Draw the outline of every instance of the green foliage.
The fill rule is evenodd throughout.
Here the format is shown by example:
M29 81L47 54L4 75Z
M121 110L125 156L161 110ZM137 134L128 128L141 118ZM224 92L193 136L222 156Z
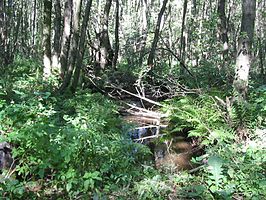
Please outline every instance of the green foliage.
M52 195L66 195L70 198L76 198L77 196L84 195L90 196L95 193L106 192L111 192L114 185L121 186L126 185L135 179L140 179L142 168L139 161L143 159L149 154L149 150L144 146L134 143L128 139L126 135L121 132L122 128L122 120L118 117L116 105L108 99L99 94L92 94L88 91L79 92L74 96L55 96L50 91L45 91L39 87L32 87L37 83L30 78L22 79L17 78L17 80L23 80L25 84L18 81L10 83L12 90L7 97L5 90L1 93L5 99L9 100L8 104L4 99L0 101L1 109L0 113L1 135L1 140L11 142L14 147L12 153L17 162L16 173L21 180L26 180L25 184L30 180L47 180L47 182L39 184L44 188L42 192L44 196L50 188L56 188ZM19 181L13 182L5 179L5 183L0 188L1 195L10 198L18 193L23 196L28 194L23 182ZM25 189L17 192L17 187Z
M266 199L265 176L266 167L265 146L266 93L264 85L250 93L248 103L232 105L231 110L224 110L212 96L226 96L217 89L212 89L211 94L198 96L186 96L166 101L164 111L170 115L170 122L169 133L175 135L185 129L189 130L188 135L197 139L204 145L206 154L199 158L193 158L203 165L195 173L182 172L167 174L161 174L147 162L151 156L148 148L140 144L135 144L127 137L124 122L119 117L116 105L110 100L99 94L92 94L89 90L79 91L74 95L57 96L53 91L57 85L57 80L53 79L44 82L36 76L37 65L33 62L22 60L20 65L4 75L0 85L0 121L1 141L8 141L14 146L12 153L16 160L16 170L12 172L3 171L0 177L0 195L8 199L35 199L39 198L76 199L106 199L110 198L121 199L253 199ZM240 124L245 124L251 134L248 142L235 143L235 128ZM121 75L131 76L136 82L134 73L128 73L126 69L122 69L110 77L106 77L112 82L120 81ZM207 159L206 165L199 162L203 159ZM164 80L152 80L158 83ZM157 70L168 72L163 68ZM228 117L232 123L228 124Z
M171 132L179 132L186 128L190 128L193 129L189 131L189 137L197 137L201 140L203 145L213 144L216 142L228 141L234 138L234 131L230 129L229 125L225 124L223 113L219 110L219 106L218 106L213 98L208 96L200 96L196 98L186 97L176 100L172 100L166 103L170 104L166 108L170 114Z
M171 188L169 184L166 183L168 182L162 179L164 178L159 175L153 176L155 177L145 179L140 182L137 183L135 187L139 199L148 200L156 199L161 200L166 199L168 195L171 191Z

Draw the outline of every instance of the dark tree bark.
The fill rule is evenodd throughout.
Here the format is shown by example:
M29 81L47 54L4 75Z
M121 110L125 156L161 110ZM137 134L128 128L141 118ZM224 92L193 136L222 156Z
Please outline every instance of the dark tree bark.
M236 63L236 68L234 84L234 89L236 90L239 101L241 101L246 100L247 92L248 85L249 71L251 64L251 49L253 38L255 21L256 11L256 0L243 0L242 3L242 14L241 27L241 31L238 43L238 49Z
M180 48L179 53L182 60L183 60L183 54L185 46L186 45L185 42L186 41L184 37L185 24L186 20L187 6L187 2L189 1L185 0L184 1L183 9L182 22L181 30L180 43Z
M82 24L80 38L79 44L79 48L77 54L77 61L74 74L73 81L71 87L71 91L74 93L77 87L80 75L80 71L82 66L83 56L84 58L85 46L86 35L87 31L88 23L90 16L92 1L93 0L88 0L86 5L85 14Z
M54 26L54 34L53 49L52 66L55 71L55 69L59 72L60 72L59 65L60 46L61 34L61 5L60 0L56 0L54 7L55 7L55 11Z
M52 1L50 0L44 0L43 2L44 8L43 27L43 55L44 73L44 78L51 76L51 36L51 19Z
M116 17L115 26L115 37L114 52L114 56L112 62L112 67L115 68L117 64L118 57L119 51L119 23L120 25L119 18L119 9L120 11L119 6L119 0L116 0L116 10L115 19Z
M149 67L153 67L154 63L155 54L158 41L159 41L160 28L162 17L165 11L168 0L164 0L163 3L163 4L159 13L158 16L157 22L155 30L154 38L152 44L151 50L148 57L148 63L147 63Z
M106 0L103 13L101 17L101 31L99 34L100 52L100 65L101 69L104 69L112 65L113 55L113 49L112 49L109 37L108 28L109 24L109 20L110 9L112 4L112 0Z
M6 37L4 25L5 25L4 20L4 14L5 16L4 7L4 1L2 0L0 0L0 65L6 64L5 63L5 45Z
M63 78L67 69L68 60L70 43L71 28L71 24L72 4L72 0L66 0L65 3L64 18L64 22L63 35L61 39L61 46L60 59L59 57L60 63L60 76Z
M218 4L218 8L217 12L219 17L218 29L219 33L219 38L221 41L223 45L223 55L227 54L228 50L228 43L227 26L227 19L225 13L225 0L219 0Z
M79 38L79 30L80 14L81 4L81 0L74 0L73 3L73 26L73 35L71 39L70 48L70 52L67 70L65 75L64 78L63 83L60 88L60 92L62 93L63 92L67 89L70 84L73 72L75 65L77 53Z
M17 13L18 12L16 19L17 23L14 30L14 38L13 47L11 55L12 55L12 60L13 60L15 55L17 52L19 33L20 28L21 24L22 15L23 11L22 7L23 9L22 5Z
M37 6L37 2L36 1L38 0L34 0L33 11L32 27L32 48L36 47L35 46L35 34L36 20L36 14Z

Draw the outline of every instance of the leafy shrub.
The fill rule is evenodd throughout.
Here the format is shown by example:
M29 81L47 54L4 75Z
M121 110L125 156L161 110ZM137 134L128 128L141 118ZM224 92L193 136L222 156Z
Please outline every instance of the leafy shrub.
M5 178L3 186L0 186L0 194L6 197L11 197L19 192L20 196L26 195L30 192L25 189L29 180L38 181L38 184L43 188L41 192L43 196L51 195L66 196L73 198L82 195L90 197L95 193L110 192L115 188L121 186L130 184L133 180L141 178L141 169L140 160L150 153L147 148L141 145L133 143L126 135L121 132L122 128L122 120L118 117L116 105L100 94L92 94L88 91L79 92L74 96L53 96L50 92L46 91L41 87L33 87L37 82L23 78L24 84L19 81L15 81L11 84L13 89L9 96L9 103L2 99L0 102L2 108L0 112L1 136L1 140L11 142L14 147L12 153L17 161L16 172L20 181L12 182ZM23 188L21 190L13 189L15 187ZM44 182L37 180L47 180Z

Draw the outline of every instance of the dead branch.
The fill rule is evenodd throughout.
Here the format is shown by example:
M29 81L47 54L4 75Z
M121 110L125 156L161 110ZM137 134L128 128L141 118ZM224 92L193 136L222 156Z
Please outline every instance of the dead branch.
M165 134L160 134L158 135L154 135L141 138L137 139L134 139L134 141L142 141L146 139L149 139L161 137L167 135Z
M157 102L152 100L145 97L143 97L139 95L135 94L124 89L119 87L112 84L112 88L113 87L122 91L133 96L148 102L155 105L162 107L163 107L163 105Z

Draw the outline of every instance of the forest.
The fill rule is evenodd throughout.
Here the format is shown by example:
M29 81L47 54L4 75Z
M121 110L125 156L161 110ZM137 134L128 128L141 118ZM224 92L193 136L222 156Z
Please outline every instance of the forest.
M266 0L0 0L0 191L1 199L33 199L154 200L185 200L189 199L216 200L266 200Z

